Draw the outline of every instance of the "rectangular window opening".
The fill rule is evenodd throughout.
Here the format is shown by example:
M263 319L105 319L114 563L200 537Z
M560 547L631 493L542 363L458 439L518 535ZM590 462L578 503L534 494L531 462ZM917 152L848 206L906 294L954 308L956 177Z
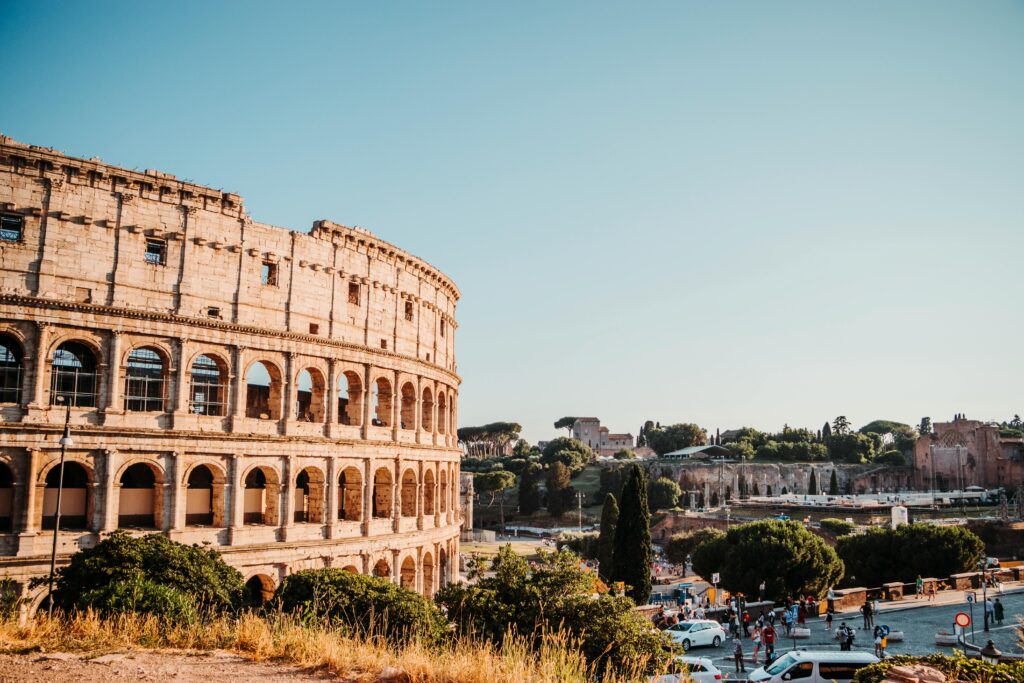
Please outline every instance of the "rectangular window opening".
M155 265L166 265L166 258L167 246L165 240L149 238L146 242L145 261L150 264Z
M413 310L413 306L412 302L407 301L405 304L405 320L409 321L413 321L414 315Z
M360 306L360 287L358 283L350 283L348 291L348 302L353 305Z
M272 286L277 286L278 282L278 265L268 261L262 262L261 281L263 285Z
M213 306L208 306L206 312L208 317L213 318L221 318L221 308Z
M385 350L388 348L387 341L386 339L381 339L380 342L381 348Z
M319 324L313 323L309 323L309 335L319 335Z
M4 214L0 216L0 240L11 242L17 242L22 240L24 220L22 216L13 214Z
M446 332L446 322L443 318L440 323L440 335L445 338Z

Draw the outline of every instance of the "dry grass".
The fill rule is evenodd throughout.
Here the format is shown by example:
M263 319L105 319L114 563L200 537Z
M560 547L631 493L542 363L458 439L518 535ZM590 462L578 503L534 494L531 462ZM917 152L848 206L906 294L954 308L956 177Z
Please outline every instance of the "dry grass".
M565 634L546 635L539 652L529 648L524 638L510 636L502 647L463 638L443 648L430 648L416 642L395 648L379 637L347 634L334 629L303 626L285 615L260 616L248 613L236 618L219 618L190 625L170 625L154 617L130 614L104 619L88 613L68 618L38 618L22 626L13 621L0 621L0 653L21 653L44 651L84 652L94 654L135 649L186 650L227 650L258 660L265 660L328 671L358 681L371 681L386 667L400 668L416 683L584 683L597 678ZM646 680L639 670L625 675L604 677L607 683Z

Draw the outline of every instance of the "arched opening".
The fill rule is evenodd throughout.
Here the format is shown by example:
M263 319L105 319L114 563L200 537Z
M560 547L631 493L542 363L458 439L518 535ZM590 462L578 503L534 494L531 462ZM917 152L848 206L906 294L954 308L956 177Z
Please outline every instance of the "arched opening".
M243 523L249 525L267 525L274 526L278 524L278 514L280 483L275 471L268 467L257 466L248 472L244 480L245 490L244 494Z
M432 390L428 387L424 387L422 394L422 406L421 411L422 415L421 419L422 425L422 429L429 432L433 430L433 413L434 407Z
M455 435L457 434L455 419L455 406L454 397L450 396L448 402L448 420L447 422L450 434Z
M281 401L281 375L275 365L262 361L258 361L250 366L246 376L246 417L258 419L275 420L280 419Z
M435 478L432 470L427 470L424 476L423 505L425 515L435 515L435 496L434 492L435 484Z
M318 468L312 467L307 467L298 474L296 482L295 496L294 521L301 523L305 522L318 524L323 522L324 492L324 476Z
M66 404L75 407L96 407L97 397L97 388L96 357L88 347L79 342L70 341L62 344L54 352L51 368L51 403L56 404L58 397L63 397Z
M227 385L228 370L217 358L207 355L200 355L193 362L190 375L191 384L190 389L190 411L195 414L211 416L225 416L226 412L228 390Z
M322 373L314 368L300 370L297 379L297 394L295 412L295 419L303 422L320 423L324 422L324 397L325 383Z
M374 418L372 422L373 426L382 426L386 427L391 425L392 391L390 382L385 378L378 378L374 384L373 397Z
M86 530L89 510L91 506L89 474L85 467L76 462L65 462L61 497L61 516L60 529L65 530ZM53 529L55 524L55 516L57 508L57 490L61 480L61 469L59 465L52 468L46 475L43 503L42 529Z
M448 578L449 574L448 569L448 555L445 548L442 546L439 550L439 574L438 579L439 587L445 587L448 583Z
M411 557L406 557L401 565L400 576L400 583L401 587L411 590L415 590L416 576L416 571L415 560Z
M356 426L361 424L362 416L362 385L359 377L355 372L346 371L339 377L338 394L338 409L337 413L339 424Z
M12 403L16 404L21 402L21 381L23 353L21 346L15 338L8 334L2 334L0 338L0 403Z
M415 517L417 513L416 509L417 485L417 479L413 469L406 469L402 476L401 489L401 513L403 517Z
M438 410L437 419L437 430L439 434L444 435L446 432L446 401L444 392L439 392L437 397L438 403L437 412Z
M267 575L257 574L248 579L245 584L245 589L244 602L245 606L255 609L263 607L273 596L275 591L273 579Z
M391 472L386 468L380 468L375 472L374 481L374 490L372 504L372 515L376 518L387 518L392 516L393 500L392 502L393 488L393 484Z
M412 383L408 382L402 385L401 392L401 403L400 426L403 430L413 430L416 426L416 393L415 388Z
M156 349L150 347L134 348L128 355L125 373L124 410L132 412L164 412L166 367L164 359Z
M349 572L355 574L360 574L359 570L356 566L352 565L348 565L343 568L343 571Z
M222 521L217 521L215 513L215 500L219 473L215 474L213 470L207 465L198 465L191 470L188 477L186 493L186 508L185 521L187 526L223 526ZM222 492L223 480L221 476L220 486Z
M383 578L389 578L391 575L390 567L386 559L380 559L375 565L373 569L373 576Z
M361 475L358 469L354 467L348 467L342 471L339 477L339 500L338 519L348 521L359 521L362 517L362 486Z
M12 523L13 515L13 475L11 470L6 463L0 463L0 531L9 532L13 529Z
M145 463L136 463L127 468L121 476L118 506L118 528L160 528L162 521L159 514L162 507L162 486L156 486L162 483L162 478L155 466Z
M423 594L428 599L432 599L434 592L434 575L433 558L430 552L426 552L423 557L422 563L423 571Z
M447 472L442 469L440 476L440 509L441 513L446 513L448 509L448 487Z

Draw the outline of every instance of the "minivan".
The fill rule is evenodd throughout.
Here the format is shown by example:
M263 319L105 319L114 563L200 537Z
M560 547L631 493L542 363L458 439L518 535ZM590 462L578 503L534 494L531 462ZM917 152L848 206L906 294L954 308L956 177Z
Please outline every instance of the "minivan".
M748 680L754 683L822 683L845 683L852 680L857 670L880 661L875 655L865 652L829 651L814 651L798 650L789 652L765 667L760 667L751 673Z

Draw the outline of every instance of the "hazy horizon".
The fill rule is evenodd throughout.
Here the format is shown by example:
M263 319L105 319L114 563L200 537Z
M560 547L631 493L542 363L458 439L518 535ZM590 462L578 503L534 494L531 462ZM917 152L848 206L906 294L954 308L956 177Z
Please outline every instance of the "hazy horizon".
M856 428L875 419L947 421L958 411L977 419L1006 420L1021 412L1024 241L1024 4L935 2L827 4L809 2L489 4L186 2L170 5L118 2L47 4L0 0L0 36L6 46L0 132L21 141L132 168L154 168L242 194L254 220L306 231L320 217L363 227L428 261L452 277L464 294L456 312L461 425L518 421L531 443L560 434L551 424L564 415L598 416L612 431L636 433L643 421L695 422L708 429L809 427L846 415Z

